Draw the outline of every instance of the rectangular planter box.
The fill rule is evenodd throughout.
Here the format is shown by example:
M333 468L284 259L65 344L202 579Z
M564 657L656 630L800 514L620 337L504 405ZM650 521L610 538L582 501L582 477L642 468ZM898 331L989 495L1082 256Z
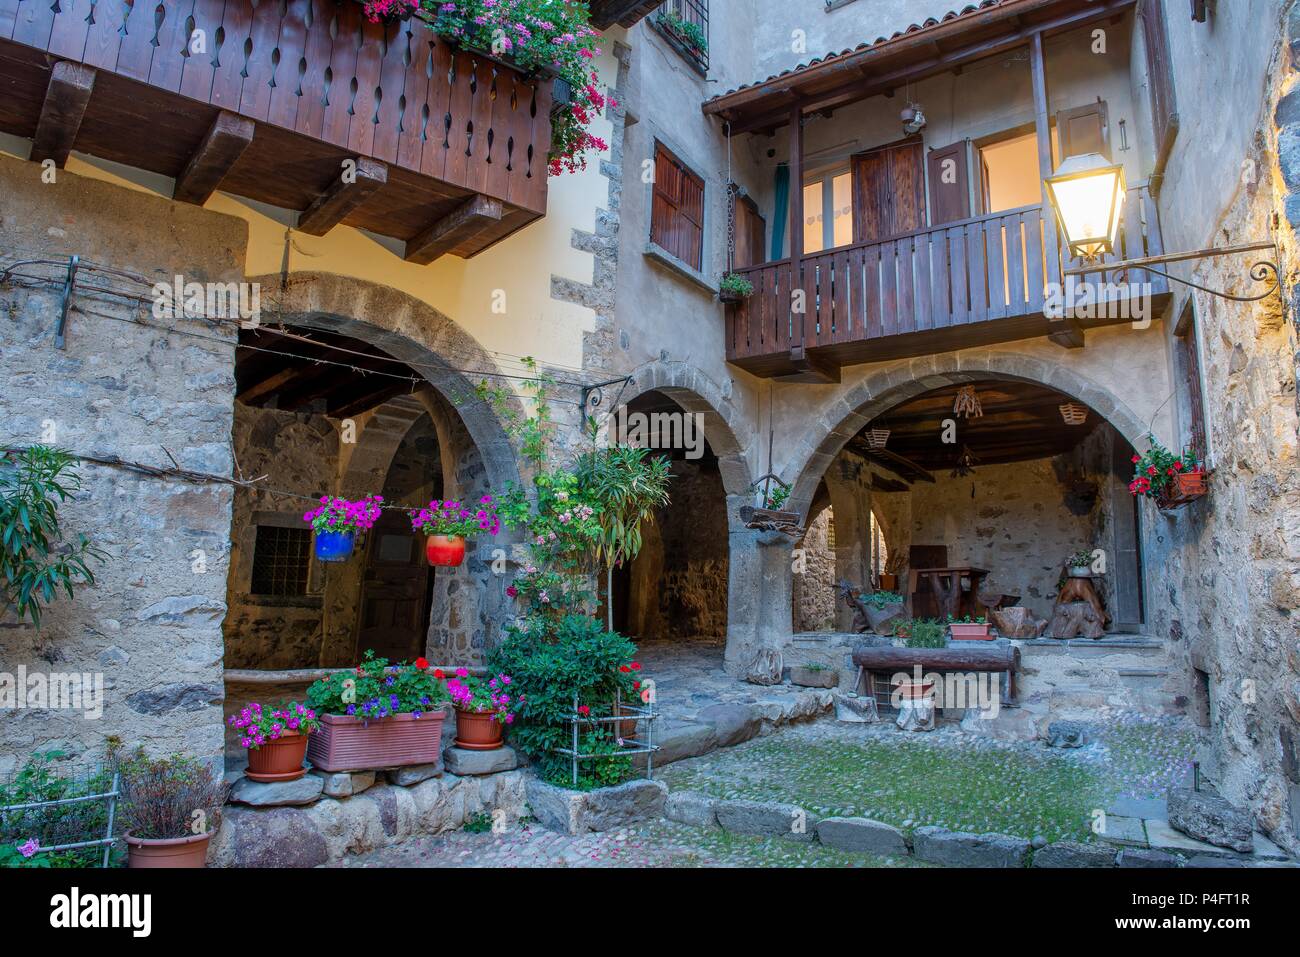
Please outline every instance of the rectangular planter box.
M321 728L310 736L307 757L314 767L329 772L367 770L436 763L440 760L442 729L446 712L439 711L426 714L418 719L409 713L367 721L357 717L321 715Z
M982 624L966 623L953 623L949 626L953 640L993 640L990 631L990 626L987 622Z
M1167 509L1180 507L1205 496L1207 492L1208 473L1204 472L1179 473L1173 477L1173 481L1158 503L1161 508Z

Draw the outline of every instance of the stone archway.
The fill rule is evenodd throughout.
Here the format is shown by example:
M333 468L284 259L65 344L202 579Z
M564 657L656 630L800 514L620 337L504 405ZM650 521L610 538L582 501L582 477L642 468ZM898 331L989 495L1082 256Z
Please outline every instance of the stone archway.
M792 510L807 509L827 468L849 439L878 414L912 397L948 385L986 380L1016 380L1044 385L1081 401L1109 422L1131 444L1138 448L1149 429L1135 411L1105 387L1063 366L1027 356L986 352L970 354L954 353L932 356L873 374L830 403L814 419L809 433L823 438L808 442L793 455L784 472L793 485L790 500ZM924 361L924 372L916 368L916 363Z
M373 346L419 373L428 384L410 395L391 399L366 417L348 454L339 481L340 494L353 498L379 490L403 440L417 420L428 415L437 434L445 495L474 498L523 481L516 454L495 410L476 393L473 369L489 375L496 365L478 343L446 316L426 304L392 288L344 276L322 273L295 273L284 282L276 275L252 280L276 291L274 320L295 329L339 333ZM510 555L516 535L505 531L498 538L473 542L463 566L436 576L425 656L440 664L478 664L516 612L506 592L516 565L507 559L505 575L492 572L499 554ZM356 592L340 577L327 583L325 599L329 622L323 635L321 665L350 664L358 605Z
M653 391L667 396L687 411L703 415L705 436L717 459L726 501L728 547L726 667L734 673L742 669L768 603L762 600L765 577L760 570L765 549L760 547L761 533L746 528L739 515L742 506L755 504L751 486L754 478L745 449L753 446L752 430L742 425L740 413L725 391L699 370L683 362L658 361L639 368L617 401L623 405Z

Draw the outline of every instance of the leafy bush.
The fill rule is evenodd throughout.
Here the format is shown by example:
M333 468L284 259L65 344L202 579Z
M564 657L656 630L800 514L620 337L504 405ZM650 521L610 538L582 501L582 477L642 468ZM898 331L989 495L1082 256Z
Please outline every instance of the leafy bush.
M890 604L900 604L904 602L903 596L897 593L890 591L878 591L871 593L864 593L861 597L865 603L879 610Z
M895 635L903 639L908 648L939 648L947 646L946 633L946 624L935 619L914 619L910 621L898 624L895 629Z
M754 289L753 283L739 274L733 272L725 274L720 281L719 287L722 292L741 298L749 297L753 293Z
M129 758L116 758L121 777L120 785L124 802L124 814L132 836L145 839L173 839L206 833L215 829L215 814L225 803L227 788L221 777L208 765L182 755L156 759L147 757L141 749Z
M74 542L65 540L57 512L58 507L81 488L71 453L44 446L35 446L22 450L7 450L0 458L0 596L5 606L13 607L20 618L27 618L39 628L43 605L49 605L61 591L71 600L75 585L95 583L89 563L106 559L105 553L91 545L85 534L78 534Z
M511 674L524 703L511 730L511 742L530 757L545 780L564 786L571 786L571 763L567 756L554 753L554 749L571 747L574 700L593 718L612 716L616 692L633 701L640 684L635 678L634 644L616 632L604 630L600 623L584 615L567 615L552 624L536 619L525 622L523 627L511 629L508 639L488 655L492 671ZM596 787L623 782L630 771L630 761L613 753L617 748L615 722L594 722L583 731L582 753L597 753L606 748L611 756L580 763L581 785Z
M412 665L402 664L390 666L388 659L375 657L373 650L367 650L362 663L349 672L333 673L311 685L307 692L308 703L321 714L354 716L371 719L409 713L419 716L440 709L447 699L447 692L438 675L428 672L428 662L421 659Z
M102 859L103 847L97 847L59 852L36 852L38 846L50 847L104 838L107 826L107 801L87 801L74 804L0 813L0 867L65 868L97 866ZM60 800L111 791L111 772L103 769L82 777L61 776L53 762L65 757L64 752L53 750L34 754L8 785L0 785L0 807Z

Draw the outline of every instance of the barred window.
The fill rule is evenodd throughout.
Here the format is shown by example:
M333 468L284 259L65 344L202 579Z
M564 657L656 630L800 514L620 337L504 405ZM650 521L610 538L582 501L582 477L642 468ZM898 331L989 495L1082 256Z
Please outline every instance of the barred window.
M260 525L256 529L252 567L251 593L255 595L274 596L299 596L307 594L309 564L312 536L311 529Z

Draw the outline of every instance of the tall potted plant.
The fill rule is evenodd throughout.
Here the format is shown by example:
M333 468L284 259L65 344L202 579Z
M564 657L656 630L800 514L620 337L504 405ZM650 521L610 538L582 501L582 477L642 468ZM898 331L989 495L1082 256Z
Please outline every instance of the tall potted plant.
M320 723L314 710L294 701L272 708L265 708L253 701L228 719L228 724L239 732L241 746L248 750L249 765L245 775L251 780L264 783L296 780L306 774L307 768L303 765L309 734L319 729Z
M426 535L426 556L431 566L456 567L464 561L466 549L466 536L481 533L494 536L500 533L501 524L492 495L483 495L477 504L467 505L457 501L432 500L428 506L410 513L413 529Z
M312 526L315 536L315 554L318 561L329 563L345 562L353 555L357 532L369 530L381 515L383 496L373 495L360 500L352 501L340 497L322 496L318 507L305 513L302 519Z
M367 770L438 762L447 689L428 671L429 663L422 658L413 663L390 666L388 661L367 650L363 662L350 671L331 674L308 687L308 705L317 712L321 726L308 740L307 757L316 768L330 772Z
M158 759L149 758L141 750L128 760L114 759L120 775L120 786L128 828L124 838L128 848L128 868L204 868L208 846L215 829L216 815L225 802L227 787L209 765L181 755Z

